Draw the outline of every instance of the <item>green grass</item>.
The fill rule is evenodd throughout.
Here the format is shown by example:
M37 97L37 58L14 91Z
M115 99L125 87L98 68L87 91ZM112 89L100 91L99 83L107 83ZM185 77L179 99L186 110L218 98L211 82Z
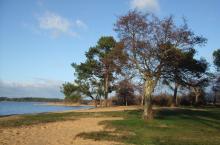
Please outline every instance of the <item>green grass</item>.
M149 145L220 145L220 108L208 107L203 110L190 110L193 108L175 109L176 110L168 109L162 109L157 111L156 115L154 120L148 121L143 121L141 117L142 115L142 110L128 111L113 112L93 113L80 113L76 112L62 113L51 113L32 115L22 115L19 119L11 120L0 119L0 128L7 127L13 127L31 125L50 122L69 120L75 120L79 118L86 117L123 117L125 120L104 121L100 123L106 125L106 130L98 132L84 133L79 134L78 136L91 139L98 140L105 140L118 141L126 144ZM108 131L108 128L115 128L115 131Z
M103 112L95 113L77 112L68 112L64 113L43 113L37 114L23 115L19 115L19 118L11 119L4 119L4 117L0 117L0 128L11 127L17 127L33 125L45 123L53 122L71 120L75 120L84 117L111 117L117 117L122 116L123 112L109 112L105 113Z
M125 117L125 120L107 121L101 123L108 127L112 127L116 128L116 131L105 131L79 134L79 136L92 139L99 140L116 140L125 143L129 144L146 145L220 145L220 108L209 108L203 111L198 111L186 109L179 109L173 110L165 109L158 111L155 119L151 121L144 121L141 119L142 111L128 111L124 112L123 116Z

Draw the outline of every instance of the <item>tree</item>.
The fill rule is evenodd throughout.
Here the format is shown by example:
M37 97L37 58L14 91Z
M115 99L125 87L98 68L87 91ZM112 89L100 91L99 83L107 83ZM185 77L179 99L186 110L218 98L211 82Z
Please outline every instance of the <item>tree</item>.
M217 68L218 71L220 68L220 49L218 49L214 51L213 54L214 59L214 63Z
M69 83L64 83L61 88L61 92L63 92L65 96L65 100L68 102L79 102L81 98L80 92L79 91L79 87L76 85L72 83L71 83L67 82Z
M175 54L173 60L169 62L167 68L169 68L169 73L163 76L164 82L174 91L172 105L174 106L178 105L177 96L178 89L180 86L185 87L186 87L190 86L194 91L195 93L195 90L200 90L208 84L208 78L209 76L207 72L208 66L208 64L205 59L202 59L198 60L194 58L195 53L195 49L190 49L187 51L182 52L179 48L178 51L172 51L173 54ZM196 91L197 96L196 103L198 100L198 91ZM170 83L174 83L174 87L170 84Z
M213 104L216 104L217 96L220 91L220 77L216 77L216 81L215 79L214 84L212 87L212 91L214 92L214 94Z
M145 101L143 117L145 119L153 119L152 100L152 94L158 82L163 75L167 73L167 64L175 55L169 52L173 50L173 48L182 49L186 50L193 47L198 44L204 42L204 38L195 35L192 31L190 31L186 24L182 26L178 26L174 24L172 17L165 18L161 20L155 16L142 14L141 12L133 11L129 11L127 15L119 17L115 25L114 30L117 32L120 39L124 44L124 51L126 52L131 69L138 73L144 81L144 99Z
M79 85L81 92L92 99L97 103L98 98L101 102L101 96L104 96L105 102L105 106L107 106L107 104L108 94L113 90L114 86L113 87L113 82L115 78L114 75L119 72L121 67L120 66L123 59L125 60L121 50L120 43L118 45L112 36L107 36L105 37L101 37L98 41L96 46L95 47L91 47L86 54L86 60L85 62L78 65L73 63L72 65L75 69L75 75L77 78L75 82Z
M131 80L125 79L121 81L120 81L117 88L118 88L116 92L118 99L119 104L127 106L129 104L135 103L134 102L134 87L132 83L129 81Z
M97 108L97 102L100 98L101 100L102 90L102 80L97 77L99 73L97 72L100 70L100 66L98 64L95 60L87 59L86 62L82 63L81 63L78 65L74 63L71 65L73 66L75 70L75 74L76 78L75 83L78 84L79 91L86 97L90 97L91 99L95 101L95 105Z
M177 106L178 102L177 95L178 89L182 84L182 86L186 85L183 83L183 77L185 77L186 72L185 68L186 68L185 64L188 65L186 62L188 62L189 58L191 61L193 58L194 51L191 51L195 49L192 49L185 51L179 49L173 48L173 50L169 52L172 53L173 53L173 59L172 59L168 62L166 67L169 69L168 73L166 73L163 77L163 83L168 86L169 86L170 89L174 91L173 92L172 106Z
M215 79L214 84L212 88L212 89L214 93L214 99L213 103L215 104L217 99L217 95L219 91L220 93L220 78L217 74L216 76L216 81ZM213 52L214 61L213 61L215 66L216 66L218 73L220 70L220 49L218 49Z
M114 78L114 74L119 72L120 70L120 66L117 65L121 63L117 63L118 61L116 60L121 60L122 56L120 52L120 44L118 44L112 36L107 36L105 37L101 37L97 43L98 44L94 47L91 47L89 50L86 54L86 55L88 59L96 61L96 62L99 66L99 70L96 72L98 73L97 76L99 78L103 81L104 88L104 92L105 106L107 106L108 94L112 91Z

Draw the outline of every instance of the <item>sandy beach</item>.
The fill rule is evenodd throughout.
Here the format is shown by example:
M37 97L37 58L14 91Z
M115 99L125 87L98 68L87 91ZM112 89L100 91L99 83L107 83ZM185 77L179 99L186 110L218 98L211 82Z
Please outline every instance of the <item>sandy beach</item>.
M89 117L87 118L82 118L74 120L62 121L55 122L35 125L18 127L8 128L4 128L0 129L0 144L5 145L61 145L59 144L66 145L109 145L122 144L115 141L98 141L77 137L78 134L82 133L86 133L96 131L109 131L109 128L107 128L103 125L100 124L100 122L108 120L119 120L124 119L119 117ZM138 109L138 107L134 106L127 107L123 106L118 107L98 108L83 110L74 110L74 112L99 112L116 111L131 110ZM11 116L9 117L4 117L0 119L18 119L20 116ZM114 130L114 128L110 128L110 130Z

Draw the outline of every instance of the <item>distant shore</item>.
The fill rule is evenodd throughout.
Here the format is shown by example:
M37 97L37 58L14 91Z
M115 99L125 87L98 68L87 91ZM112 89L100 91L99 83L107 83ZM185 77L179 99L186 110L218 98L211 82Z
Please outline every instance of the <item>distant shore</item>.
M60 102L47 102L44 104L41 105L57 106L69 106L74 107L77 106L75 107L80 106L95 106L93 105L84 104L78 103L74 103Z

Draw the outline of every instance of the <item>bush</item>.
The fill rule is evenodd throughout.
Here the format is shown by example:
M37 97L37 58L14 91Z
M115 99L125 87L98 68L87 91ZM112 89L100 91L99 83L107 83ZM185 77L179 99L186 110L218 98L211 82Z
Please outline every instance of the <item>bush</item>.
M154 105L163 106L171 106L172 102L172 96L162 93L161 94L153 96L152 100L153 99L152 101Z
M134 97L135 99L134 91L134 87L132 83L128 80L122 80L120 83L119 81L118 88L116 91L116 94L118 99L117 101L117 105L133 105L134 103Z
M196 104L196 100L195 97L196 99L195 93L191 92L187 95L183 96L180 98L180 103L179 101L180 105L187 106L194 105L203 105L207 104L208 99L207 101L205 97L205 92L204 91L202 92L201 93L199 97L199 102Z
M190 106L191 105L193 101L192 102L192 97L191 97L188 95L184 96L183 95L180 99L179 104L183 106Z

